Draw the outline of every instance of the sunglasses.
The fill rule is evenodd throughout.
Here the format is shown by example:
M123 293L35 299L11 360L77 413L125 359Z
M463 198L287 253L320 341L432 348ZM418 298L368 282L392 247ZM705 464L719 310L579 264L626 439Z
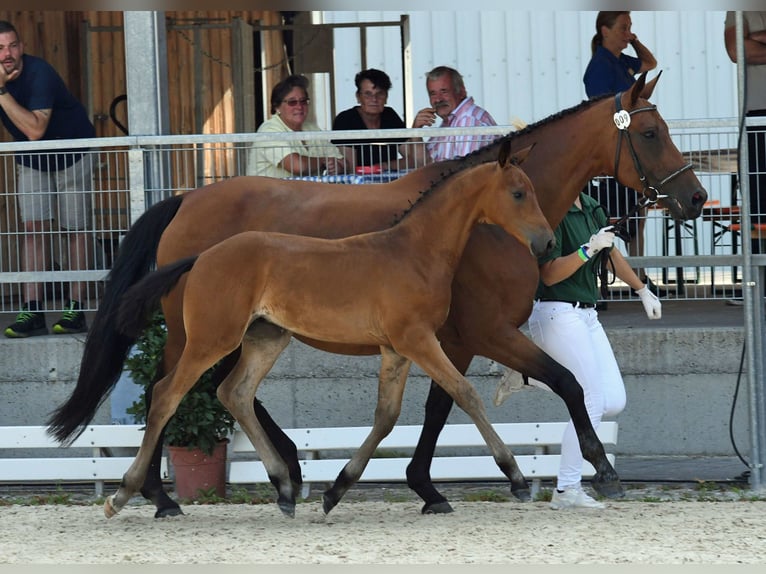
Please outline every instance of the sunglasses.
M287 104L290 107L295 107L299 105L304 106L308 105L310 103L310 99L308 98L303 98L301 99L295 99L283 100L283 103Z

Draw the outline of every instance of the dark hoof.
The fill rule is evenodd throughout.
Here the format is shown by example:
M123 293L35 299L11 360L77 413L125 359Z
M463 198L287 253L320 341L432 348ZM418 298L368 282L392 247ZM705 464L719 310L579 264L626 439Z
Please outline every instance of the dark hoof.
M625 496L625 492L619 480L613 481L602 482L592 481L591 485L596 492L601 496L612 499L621 498Z
M421 510L422 514L445 514L455 512L447 500L442 502L432 503L427 503L423 506Z
M529 488L520 488L515 490L511 488L511 493L515 498L521 502L529 502L531 499L531 492Z
M295 503L291 503L290 501L278 501L277 503L280 510L285 516L291 518L295 518Z
M184 515L184 514L180 506L174 506L158 509L155 514L155 518L165 518L177 516Z
M332 500L326 493L323 496L323 510L326 516L337 504L337 501Z

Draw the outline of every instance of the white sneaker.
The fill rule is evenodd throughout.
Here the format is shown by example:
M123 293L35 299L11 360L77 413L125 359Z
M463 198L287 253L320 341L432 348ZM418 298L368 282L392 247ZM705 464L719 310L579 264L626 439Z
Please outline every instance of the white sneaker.
M591 497L583 491L581 487L566 488L564 493L554 489L552 499L550 503L550 508L556 510L571 508L583 508L604 509L605 505Z

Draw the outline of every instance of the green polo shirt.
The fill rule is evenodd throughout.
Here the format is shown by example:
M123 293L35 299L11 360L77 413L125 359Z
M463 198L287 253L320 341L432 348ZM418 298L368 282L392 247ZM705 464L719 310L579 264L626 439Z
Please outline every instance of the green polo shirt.
M588 195L580 193L582 211L573 204L555 231L556 247L547 255L538 259L538 263L541 265L551 260L574 253L582 244L589 242L590 237L608 224L607 214L597 201ZM572 276L551 286L544 285L542 281L539 282L536 295L537 299L590 303L596 304L600 296L598 284L598 262L600 258L594 257L582 265Z

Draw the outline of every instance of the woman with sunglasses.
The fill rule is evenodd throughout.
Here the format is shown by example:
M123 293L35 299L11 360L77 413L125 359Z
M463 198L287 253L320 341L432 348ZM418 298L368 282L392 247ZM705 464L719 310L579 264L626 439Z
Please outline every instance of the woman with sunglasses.
M317 176L325 173L332 175L346 172L346 165L343 155L338 148L328 143L320 143L303 140L286 140L264 139L256 137L249 156L249 174L282 178L306 176ZM308 94L309 79L301 75L291 75L274 86L271 93L271 111L273 115L259 126L257 133L287 133L305 131L320 131L319 127L313 122L307 119L310 100Z

